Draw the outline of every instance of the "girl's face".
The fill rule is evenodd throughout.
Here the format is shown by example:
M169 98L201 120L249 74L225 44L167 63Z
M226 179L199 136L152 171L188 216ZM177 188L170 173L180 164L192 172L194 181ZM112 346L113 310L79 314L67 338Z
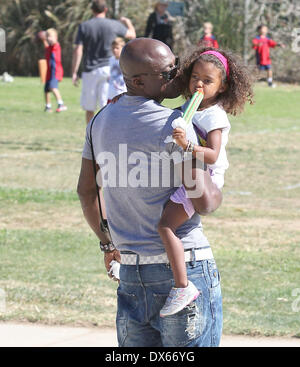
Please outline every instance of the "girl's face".
M206 105L211 104L215 101L220 93L224 92L226 88L222 84L222 71L211 62L206 62L202 60L195 61L192 71L189 86L190 93L193 94L199 89L203 89L204 97L200 107L204 107Z

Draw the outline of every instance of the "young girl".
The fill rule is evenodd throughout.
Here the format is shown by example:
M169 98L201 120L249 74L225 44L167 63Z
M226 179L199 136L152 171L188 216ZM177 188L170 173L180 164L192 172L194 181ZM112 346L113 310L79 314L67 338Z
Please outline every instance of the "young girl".
M173 139L186 151L192 151L193 156L197 158L196 153L203 153L205 162L210 170L212 181L221 189L224 184L224 174L228 164L225 147L227 143L230 126L227 113L234 115L241 111L247 101L252 102L253 95L251 78L249 70L241 63L237 57L230 53L210 47L206 47L197 50L188 56L181 69L181 80L183 95L188 99L199 89L203 89L204 97L193 119L194 128L198 136L201 145L194 145L186 139L185 130L176 127L173 132ZM162 317L178 312L199 296L199 292L192 282L188 281L184 257L184 249L180 240L176 235L176 229L194 215L195 211L191 201L187 196L184 186L181 186L170 198L164 209L158 228L159 233L164 244L174 276L175 286L171 291L165 304L160 313ZM188 102L182 106L183 112L187 106Z

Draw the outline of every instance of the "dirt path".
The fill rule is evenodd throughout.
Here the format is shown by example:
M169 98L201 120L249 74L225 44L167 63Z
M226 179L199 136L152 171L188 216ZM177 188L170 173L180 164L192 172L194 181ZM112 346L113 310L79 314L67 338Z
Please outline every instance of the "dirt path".
M76 327L51 326L27 324L2 323L0 325L0 347L90 347L113 347L117 346L116 333L114 329L104 329ZM263 337L233 336L223 335L221 343L221 347L300 347L300 339L295 338Z

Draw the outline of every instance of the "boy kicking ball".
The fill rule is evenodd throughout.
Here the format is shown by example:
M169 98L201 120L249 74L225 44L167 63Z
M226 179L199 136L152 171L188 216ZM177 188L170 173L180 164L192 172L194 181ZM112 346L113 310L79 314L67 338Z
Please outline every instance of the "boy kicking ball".
M67 110L67 107L65 106L58 88L58 83L62 80L63 76L63 69L61 61L61 49L60 45L58 41L57 30L51 28L46 31L39 32L38 36L43 43L45 48L45 55L47 63L47 73L45 86L44 91L46 104L44 112L52 112L51 97L51 92L53 93L56 99L57 103L57 107L56 112L62 112Z
M265 25L260 25L258 28L259 35L252 40L253 48L256 52L256 58L257 64L259 71L267 71L267 79L269 87L274 87L273 82L272 62L270 56L270 48L281 47L285 48L285 45L276 42L268 37L268 27Z

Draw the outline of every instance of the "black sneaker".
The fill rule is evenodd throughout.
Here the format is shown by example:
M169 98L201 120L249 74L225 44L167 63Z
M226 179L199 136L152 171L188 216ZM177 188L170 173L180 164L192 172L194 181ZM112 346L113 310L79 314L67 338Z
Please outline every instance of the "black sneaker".
M48 113L52 113L53 111L51 107L47 107L47 105L44 110L44 112Z

